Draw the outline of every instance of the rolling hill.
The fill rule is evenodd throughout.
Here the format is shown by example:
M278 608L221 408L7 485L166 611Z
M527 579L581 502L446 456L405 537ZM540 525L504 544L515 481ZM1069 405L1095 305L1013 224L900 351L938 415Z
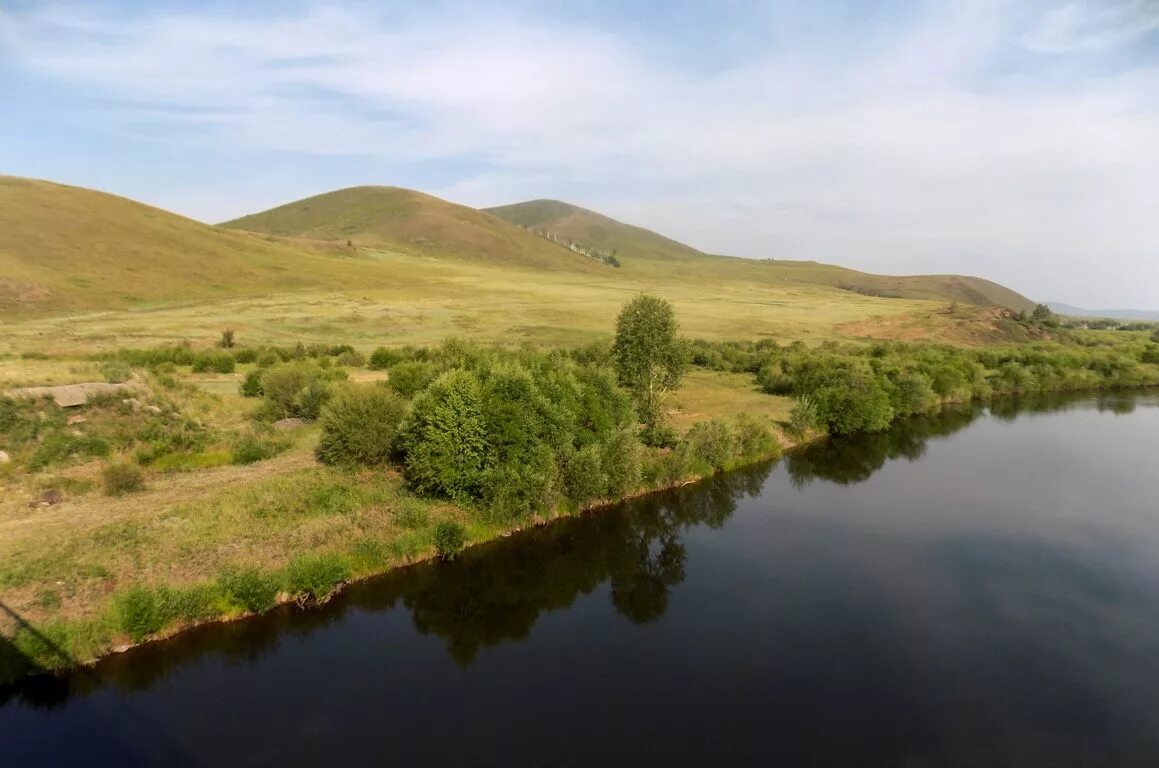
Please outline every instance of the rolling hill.
M606 267L482 211L452 203L417 191L385 186L364 186L339 190L292 202L267 211L242 217L222 224L226 228L280 236L344 243L348 241L359 247L378 247L420 255L543 269L595 271Z
M1124 321L1154 322L1159 320L1159 311L1151 310L1125 309L1089 309L1077 307L1063 303L1050 301L1045 303L1057 314L1078 318L1109 319Z
M586 246L614 252L623 260L630 262L642 259L668 261L679 259L706 257L705 253L646 229L621 222L589 210L556 200L535 200L527 202L484 209L485 211L519 226L537 232L548 232Z
M134 306L149 303L221 298L298 290L309 287L357 287L363 278L353 266L355 261L264 237L221 229L111 194L38 180L0 176L0 311L10 314L57 313L88 309Z
M832 265L790 260L755 260L711 255L646 229L620 222L598 213L557 200L534 200L484 210L534 232L547 233L581 245L616 253L628 272L675 271L691 278L706 269L710 274L727 273L738 278L777 283L798 283L822 285L875 297L959 302L984 306L998 306L1018 310L1032 310L1035 302L1001 285L981 278L955 275L889 276L870 274Z

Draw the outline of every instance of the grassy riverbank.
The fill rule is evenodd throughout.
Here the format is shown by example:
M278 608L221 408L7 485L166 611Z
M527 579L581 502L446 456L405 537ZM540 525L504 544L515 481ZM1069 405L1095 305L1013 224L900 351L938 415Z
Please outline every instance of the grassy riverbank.
M531 350L497 351L454 342L435 349L356 350L344 345L288 348L167 347L106 353L94 358L30 355L0 360L0 376L9 385L127 378L137 389L134 398L104 397L68 413L47 402L2 400L4 447L11 461L0 467L0 600L8 610L0 618L0 680L88 661L107 652L195 625L259 612L281 602L319 600L346 583L619 499L685 483L731 467L777 456L783 446L833 433L878 429L910 414L934 412L950 403L999 395L1159 384L1159 346L1144 333L1074 333L1058 341L976 350L909 344L793 346L711 343L692 344L694 368L664 408L673 436L655 447L628 445L636 469L609 492L608 479L588 488L580 480L607 470L597 456L626 426L623 398L599 371L607 365L605 345L548 354ZM468 375L480 390L480 418L498 428L519 424L531 454L513 454L513 475L481 475L455 492L416 486L406 458L387 458L370 466L325 465L314 456L324 428L311 420L324 409L318 394L380 393L388 382L406 411L439 377ZM495 402L535 403L552 386L546 405L573 413L566 423L527 421L532 406L489 412L487 391L504 392ZM521 473L542 442L554 452L545 475ZM128 468L137 481L124 488L109 483L110 467ZM507 451L482 460L489 472L499 471ZM519 497L487 495L508 486L524 489ZM254 398L241 393L256 382L267 390ZM269 422L287 417L301 419L276 430Z

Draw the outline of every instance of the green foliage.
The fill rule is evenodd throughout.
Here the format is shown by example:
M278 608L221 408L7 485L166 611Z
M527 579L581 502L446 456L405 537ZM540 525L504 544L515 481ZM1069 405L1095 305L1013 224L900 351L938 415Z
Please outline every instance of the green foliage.
M390 368L389 377L389 384L392 389L403 397L410 399L416 396L419 392L430 384L438 374L438 368L432 363L424 361L408 361L395 364Z
M129 636L136 642L141 642L147 637L159 631L164 626L166 618L163 613L155 592L147 587L135 586L118 593L113 599L113 608L118 630Z
M122 383L128 381L132 375L132 370L128 364L119 360L106 360L100 364L100 372L107 382L112 383Z
M317 600L323 600L350 577L349 565L342 556L332 553L318 553L298 556L291 561L286 571L286 586L291 593L311 597Z
M454 558L464 547L466 542L466 532L462 525L453 521L444 521L437 524L434 531L434 540L437 553L439 557L449 560Z
M262 382L262 373L258 370L248 371L243 381L239 386L239 392L244 397L250 398L261 397L264 393L264 388Z
M199 353L192 360L192 369L193 373L214 372L224 374L233 373L237 364L235 358L227 352L220 351Z
M459 369L444 373L416 398L401 432L408 481L421 492L445 496L462 501L481 498L484 474L489 463L487 430L483 412L482 389L477 375L471 371Z
M368 365L372 370L386 370L402 359L396 350L384 347L378 347L370 354Z
M716 471L724 469L735 455L737 446L735 433L729 425L714 420L696 423L689 431L685 438L694 461L701 461Z
M661 423L663 402L669 394L678 387L686 370L688 357L687 347L677 335L678 326L671 303L656 297L641 295L628 302L622 309L617 321L613 355L620 384L633 393L641 421L650 428Z
M244 568L240 569L229 569L220 574L217 581L219 589L228 600L239 608L251 613L259 613L273 607L281 587L279 579L275 576L255 568Z
M249 347L234 349L233 355L237 364L250 364L256 362L259 354L257 349Z
M797 397L790 412L789 421L791 431L798 436L803 436L820 425L820 417L816 402L812 395L805 393Z
M321 436L316 451L317 459L328 464L357 464L372 465L386 463L394 453L399 427L406 412L405 405L393 392L378 386L354 386L344 390L324 409L321 420Z
M289 446L287 442L271 438L248 434L237 438L231 446L230 455L230 462L235 465L248 465L272 458L286 450Z
M296 361L275 366L264 371L261 376L260 381L264 399L262 414L273 419L294 417L310 420L316 419L330 396L329 386L325 380L326 372L312 362Z
M142 473L136 465L125 462L118 462L106 466L102 471L102 482L105 495L117 496L140 491L144 489L144 481Z
M781 454L781 447L776 438L768 426L757 421L745 413L741 413L738 417L735 429L735 451L738 457L745 461L779 458Z

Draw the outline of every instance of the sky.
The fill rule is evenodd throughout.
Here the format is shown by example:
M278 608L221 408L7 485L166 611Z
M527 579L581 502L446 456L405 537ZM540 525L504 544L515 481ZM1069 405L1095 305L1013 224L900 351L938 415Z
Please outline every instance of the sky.
M477 207L537 198L558 198L649 228L710 252L759 258L818 260L881 273L964 273L997 280L1033 298L1094 308L1159 308L1159 0L792 1L542 0L535 2L193 2L141 0L55 4L41 0L0 0L0 173L44 178L113 192L211 223L359 183L404 186Z

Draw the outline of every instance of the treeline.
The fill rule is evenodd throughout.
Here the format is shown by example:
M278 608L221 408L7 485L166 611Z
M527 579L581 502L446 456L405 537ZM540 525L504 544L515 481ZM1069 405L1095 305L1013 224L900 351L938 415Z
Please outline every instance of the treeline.
M884 342L869 345L827 343L813 349L798 343L783 348L771 341L752 343L715 343L700 341L692 343L692 363L710 369L752 373L766 393L796 397L790 427L801 432L816 428L836 434L880 431L902 417L933 412L948 403L958 403L998 396L1151 386L1159 384L1159 343L1142 334L1111 339L1096 336L1076 337L1066 343L1038 343L996 348L970 349L945 345Z

